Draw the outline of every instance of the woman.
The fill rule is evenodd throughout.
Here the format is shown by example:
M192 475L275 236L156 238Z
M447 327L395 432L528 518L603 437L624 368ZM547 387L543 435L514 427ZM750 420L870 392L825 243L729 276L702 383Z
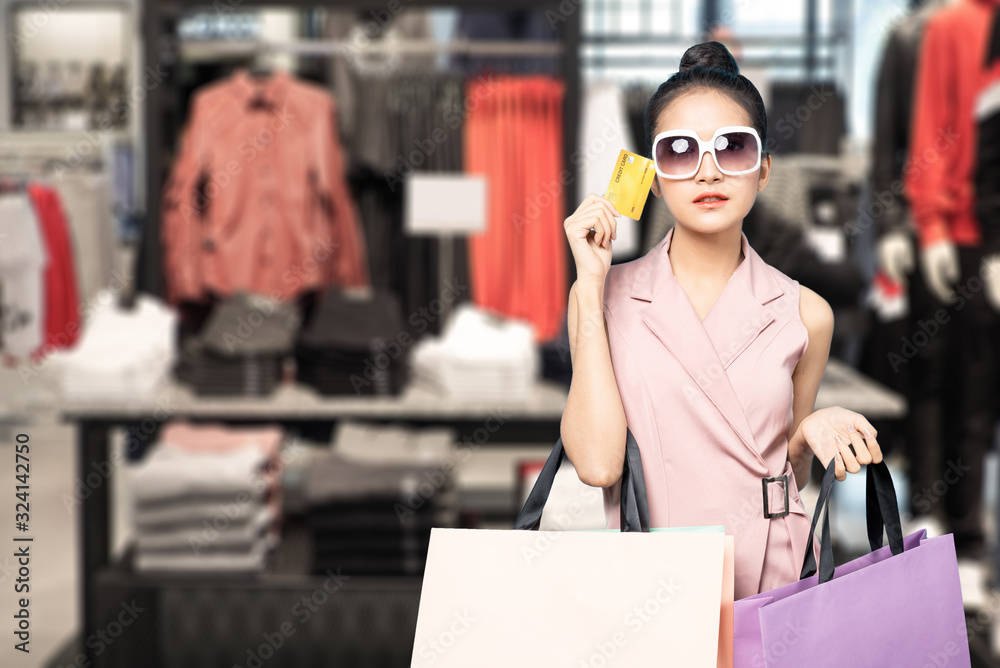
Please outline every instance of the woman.
M722 525L735 537L737 599L797 580L805 552L809 521L799 497L797 481L807 482L814 454L825 465L835 458L837 480L882 457L875 430L863 416L839 407L812 411L828 356L833 324L832 310L822 298L765 263L749 245L740 226L767 181L772 158L766 153L766 114L759 92L740 72L730 52L716 41L688 48L677 73L659 87L647 106L644 119L647 147L657 166L653 194L663 198L678 223L654 249L635 261L611 266L611 245L616 233L615 209L607 199L591 193L564 224L579 275L569 295L568 322L574 373L560 429L564 446L583 483L603 487L609 528L618 528L618 504L627 426L640 444L652 527Z

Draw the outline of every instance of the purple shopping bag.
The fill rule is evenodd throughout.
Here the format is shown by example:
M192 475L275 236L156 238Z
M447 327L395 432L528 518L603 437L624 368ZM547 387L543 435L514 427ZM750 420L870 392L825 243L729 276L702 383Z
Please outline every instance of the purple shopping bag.
M867 467L868 536L873 552L834 569L828 513L824 513L818 574L813 549L807 549L800 581L734 602L734 668L882 668L893 666L912 668L970 668L971 664L953 535L931 538L922 530L903 539L895 493L885 462ZM821 510L827 509L835 476L832 460L824 475L807 545L811 545ZM890 544L881 548L883 526Z

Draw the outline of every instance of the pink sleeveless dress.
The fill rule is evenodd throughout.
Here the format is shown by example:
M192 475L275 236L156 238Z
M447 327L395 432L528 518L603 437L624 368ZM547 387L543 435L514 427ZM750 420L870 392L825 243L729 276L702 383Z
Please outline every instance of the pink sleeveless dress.
M799 316L799 284L764 262L741 233L744 258L703 322L673 274L668 253L673 233L672 229L656 247L638 260L611 266L605 283L604 312L608 325L611 358L628 425L640 446L652 527L722 525L735 539L735 594L738 599L798 580L808 537L809 519L801 502L787 452L793 397L792 372L807 346L807 331ZM608 528L619 528L619 483L603 491Z

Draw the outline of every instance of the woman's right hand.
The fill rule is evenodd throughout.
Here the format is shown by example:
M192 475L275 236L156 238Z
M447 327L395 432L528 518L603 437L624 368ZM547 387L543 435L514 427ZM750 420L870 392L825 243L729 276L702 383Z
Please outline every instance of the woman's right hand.
M615 218L618 214L612 203L604 197L592 193L585 198L574 213L565 220L564 228L575 260L578 280L591 280L603 282L611 265L612 253L611 242L616 238L617 224Z

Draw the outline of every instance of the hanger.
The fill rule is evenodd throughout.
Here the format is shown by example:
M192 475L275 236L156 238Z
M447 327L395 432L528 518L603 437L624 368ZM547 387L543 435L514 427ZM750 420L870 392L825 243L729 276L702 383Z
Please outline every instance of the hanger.
M257 80L270 78L274 73L274 61L276 60L277 50L274 45L264 42L260 42L255 47L253 63L248 69L248 73L250 77Z

